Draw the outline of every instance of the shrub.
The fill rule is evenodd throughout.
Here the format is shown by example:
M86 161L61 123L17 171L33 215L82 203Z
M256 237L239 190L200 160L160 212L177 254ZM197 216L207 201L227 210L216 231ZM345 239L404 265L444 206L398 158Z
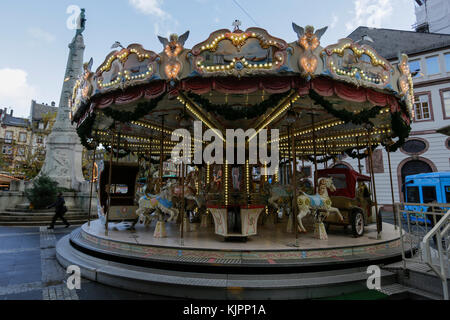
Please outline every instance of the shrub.
M25 191L26 196L35 209L43 209L55 202L58 189L58 183L47 176L44 175L37 178L33 181L33 187Z

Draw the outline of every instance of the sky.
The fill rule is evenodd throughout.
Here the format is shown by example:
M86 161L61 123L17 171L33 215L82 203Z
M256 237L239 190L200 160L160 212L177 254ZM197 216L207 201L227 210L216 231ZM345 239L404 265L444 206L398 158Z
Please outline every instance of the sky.
M185 47L190 48L208 38L209 34L216 30L225 28L232 29L231 23L236 19L243 21L241 28L260 27L266 29L273 36L292 42L296 40L296 35L291 26L292 21L301 26L312 25L317 28L330 27L320 42L324 47L346 37L359 26L407 30L411 30L415 21L414 0L280 0L274 1L258 0L79 0L0 0L0 108L13 109L16 116L29 117L31 100L49 104L54 100L58 106L68 55L68 45L76 32L68 27L73 20L73 13L69 9L73 6L86 9L87 22L84 36L86 48L84 60L94 59L94 70L101 64L115 41L120 41L125 47L132 43L140 43L147 49L160 53L163 49L156 35L168 36L171 32L181 34L190 29L190 36Z

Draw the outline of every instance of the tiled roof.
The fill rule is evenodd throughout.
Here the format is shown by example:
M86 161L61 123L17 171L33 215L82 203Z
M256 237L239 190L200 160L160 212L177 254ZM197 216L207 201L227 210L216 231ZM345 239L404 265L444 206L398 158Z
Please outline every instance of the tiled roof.
M38 121L42 120L44 114L51 113L57 113L58 109L58 107L51 106L42 104L34 103L36 104L32 105L32 120L34 121Z
M450 47L450 34L426 33L421 33L413 31L396 30L377 28L371 28L360 26L347 37L355 41L361 41L358 43L368 45L375 49L380 55L389 60L398 58L399 53L404 53L410 55L416 54L427 51L441 48ZM364 36L370 37L373 41L362 40Z
M29 126L29 120L24 118L20 118L9 115L11 114L6 114L2 122L4 125L20 127L24 127L25 128Z

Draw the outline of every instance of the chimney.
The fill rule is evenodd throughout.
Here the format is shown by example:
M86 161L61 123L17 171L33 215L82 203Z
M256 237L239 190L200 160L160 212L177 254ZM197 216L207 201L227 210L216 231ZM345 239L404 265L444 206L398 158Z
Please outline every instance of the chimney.
M13 109L11 109L10 111L10 115L12 118L13 114Z

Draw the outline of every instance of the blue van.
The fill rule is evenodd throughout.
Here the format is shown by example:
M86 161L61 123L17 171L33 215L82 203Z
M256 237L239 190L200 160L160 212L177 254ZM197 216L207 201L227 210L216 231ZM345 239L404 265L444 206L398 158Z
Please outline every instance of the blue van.
M405 202L407 203L412 203L425 204L434 202L444 204L450 203L450 172L436 172L432 173L428 173L406 176L404 186ZM429 207L425 206L405 206L406 210L427 212ZM411 215L411 221L414 222L425 223L425 214L421 214L415 216ZM404 218L407 219L406 214L404 214ZM427 220L427 224L429 224L430 220Z

